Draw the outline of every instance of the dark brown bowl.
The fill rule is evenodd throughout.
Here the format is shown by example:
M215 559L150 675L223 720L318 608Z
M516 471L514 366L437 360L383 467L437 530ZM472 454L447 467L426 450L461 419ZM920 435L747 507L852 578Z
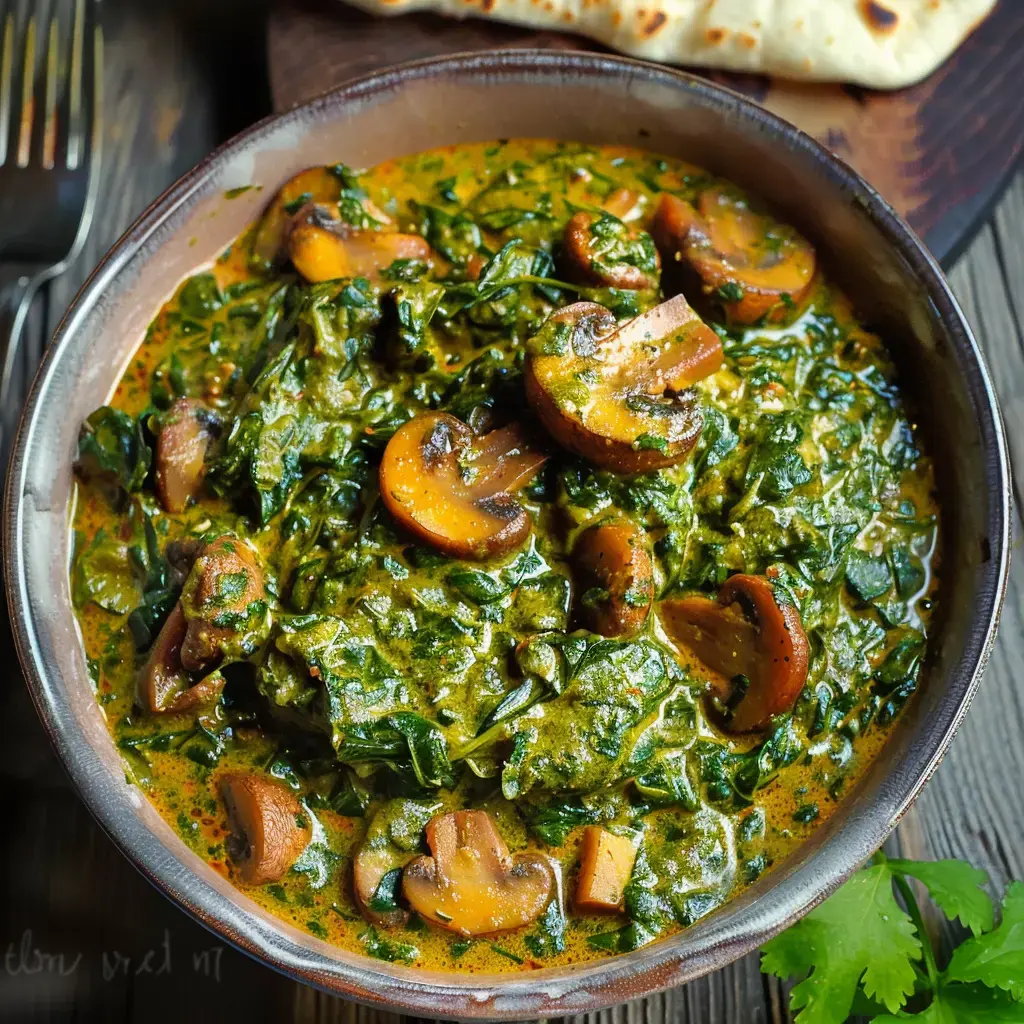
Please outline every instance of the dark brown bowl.
M738 95L678 72L624 59L576 53L505 51L422 62L373 75L260 124L224 146L157 200L103 260L75 301L56 333L26 405L8 477L4 523L6 583L18 651L37 709L66 768L99 822L143 874L212 930L271 966L326 990L385 1008L462 1019L508 1019L580 1013L685 982L749 952L823 899L881 844L938 764L969 704L992 644L1007 575L1010 500L1005 442L989 375L967 325L937 266L910 230L868 184L807 136ZM715 914L677 935L618 958L513 976L463 976L396 967L340 950L279 921L244 896L189 850L125 776L90 685L68 589L69 507L78 424L107 399L153 314L185 275L223 250L257 214L277 185L305 166L343 161L359 167L442 144L518 136L638 145L695 162L767 199L812 239L865 317L890 344L938 465L945 538L940 614L921 691L897 721L881 754L831 818L795 854ZM264 186L227 202L225 191L254 182Z

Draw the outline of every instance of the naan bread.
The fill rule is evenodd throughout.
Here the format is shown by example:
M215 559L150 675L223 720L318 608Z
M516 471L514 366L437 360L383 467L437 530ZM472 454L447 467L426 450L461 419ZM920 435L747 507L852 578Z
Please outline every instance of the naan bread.
M541 28L578 32L633 56L668 63L766 73L794 79L849 82L876 88L896 88L916 83L937 68L994 7L997 0L354 0L358 7L377 13L396 14L427 9L456 17L479 16Z

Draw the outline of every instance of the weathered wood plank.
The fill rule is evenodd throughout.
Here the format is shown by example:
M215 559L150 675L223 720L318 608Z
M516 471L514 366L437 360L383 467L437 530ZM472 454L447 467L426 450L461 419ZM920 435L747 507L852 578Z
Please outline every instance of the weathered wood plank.
M986 355L1001 405L1013 463L1015 488L1018 509L1024 492L1024 390L1021 385L1024 371L1024 265L1024 242L1021 237L1024 221L1024 175L1020 175L997 210L993 223L983 228L966 257L951 271L950 280Z

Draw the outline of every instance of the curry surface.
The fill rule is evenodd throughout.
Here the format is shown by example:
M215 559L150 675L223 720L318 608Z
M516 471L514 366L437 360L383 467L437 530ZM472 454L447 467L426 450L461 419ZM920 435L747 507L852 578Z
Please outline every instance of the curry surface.
M470 258L491 260L480 279L493 287L454 286L418 336L422 350L398 365L381 355L375 339L386 285L350 282L305 287L293 272L251 270L249 235L179 290L158 315L110 400L133 424L111 457L133 480L126 489L91 477L77 487L72 586L97 695L132 782L138 784L193 851L237 883L217 781L227 769L265 771L300 792L314 825L312 844L280 883L243 889L274 914L336 944L397 962L468 972L519 971L582 961L626 950L689 925L778 863L828 817L885 740L887 728L917 685L933 594L937 527L931 472L900 400L885 347L858 324L844 295L819 276L809 303L788 324L736 329L706 317L724 341L725 368L696 385L706 415L700 444L682 465L633 477L618 476L556 451L524 496L535 526L523 550L494 562L459 563L409 542L380 507L375 472L384 443L416 411L440 407L470 422L485 411L500 421L524 416L520 368L526 343L552 309L584 297L601 301L623 319L655 304L659 294L565 287L551 257L568 216L625 186L645 198L645 218L660 190L692 200L710 181L699 169L639 151L526 140L441 149L342 177L347 191L364 192L404 230L423 233L457 273ZM767 573L798 607L812 647L809 676L795 708L758 736L732 738L709 723L700 695L705 679L662 633L655 613L639 638L614 642L574 631L568 546L574 529L613 509L634 519L653 541L658 595L715 591L731 572ZM390 795L412 803L389 805L404 824L391 835L418 850L422 821L439 807L488 809L512 850L537 849L561 865L559 897L539 922L515 932L468 941L413 918L405 928L369 927L352 902L350 860L373 815ZM229 666L223 700L198 714L151 716L135 706L135 679L172 600L159 562L170 540L227 529L253 541L276 579L271 638L256 656ZM179 516L163 512L139 458L155 418L179 395L202 398L225 425L205 494ZM622 915L577 916L570 901L582 824L633 829L641 848ZM447 752L429 779L372 729L396 710L414 715ZM511 654L524 639L562 674L560 691L519 712L501 711L531 669ZM303 376L285 404L265 384L267 370L287 345ZM398 283L414 309L429 281L410 272ZM254 415L248 450L240 451L238 421Z

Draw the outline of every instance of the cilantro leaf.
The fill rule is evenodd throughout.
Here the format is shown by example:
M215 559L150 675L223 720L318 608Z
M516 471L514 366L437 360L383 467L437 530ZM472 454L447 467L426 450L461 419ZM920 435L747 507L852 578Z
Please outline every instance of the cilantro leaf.
M762 970L781 977L810 972L792 991L791 1008L800 1012L795 1019L801 1024L840 1024L848 1018L860 982L869 997L883 1003L891 1013L899 1009L914 989L915 973L913 962L920 957L921 945L909 916L897 905L892 892L892 872L884 862L856 873L839 891L786 932L767 943L763 949Z
M968 940L955 950L944 976L948 981L979 982L989 987L1007 990L1016 1000L1024 1001L1024 883L1014 882L1009 888L1002 904L1002 921L997 929ZM1018 1008L1019 1017L1024 1019L1024 1009Z
M992 901L982 887L988 882L987 874L962 861L950 860L925 862L891 859L887 862L892 870L915 878L926 886L932 898L950 920L957 918L976 936L991 930L993 923L993 910Z
M894 1016L886 1015L875 1017L872 1024L904 1024L909 1021L913 1024L1021 1024L1023 1008L1006 993L979 985L952 984L941 988L927 1009L918 1014L900 1013Z

